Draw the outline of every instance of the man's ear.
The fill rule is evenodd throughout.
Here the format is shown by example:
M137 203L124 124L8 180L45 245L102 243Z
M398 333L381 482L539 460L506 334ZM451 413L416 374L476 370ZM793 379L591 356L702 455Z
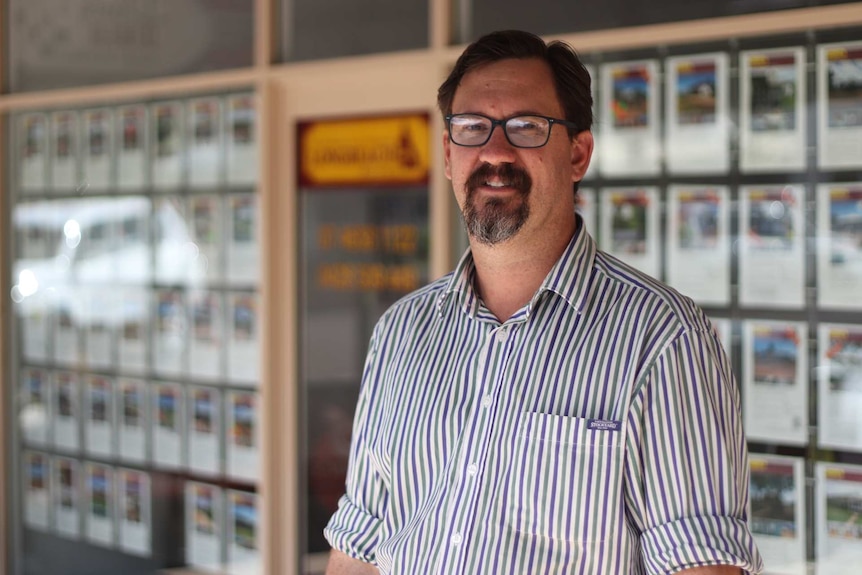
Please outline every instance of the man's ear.
M572 182L574 182L582 180L589 166L594 146L594 140L591 132L585 130L577 134L571 141Z
M450 180L452 179L450 163L450 158L451 144L448 132L444 130L442 140L444 154L445 172L446 177Z

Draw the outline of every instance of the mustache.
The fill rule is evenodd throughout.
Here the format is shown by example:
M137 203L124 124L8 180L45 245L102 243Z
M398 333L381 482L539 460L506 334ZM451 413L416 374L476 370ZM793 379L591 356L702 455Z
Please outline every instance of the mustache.
M469 176L466 182L466 188L468 192L472 192L477 188L484 185L489 179L499 179L507 185L516 189L525 194L531 189L532 181L528 173L524 170L509 163L497 165L495 166L487 163L483 163Z

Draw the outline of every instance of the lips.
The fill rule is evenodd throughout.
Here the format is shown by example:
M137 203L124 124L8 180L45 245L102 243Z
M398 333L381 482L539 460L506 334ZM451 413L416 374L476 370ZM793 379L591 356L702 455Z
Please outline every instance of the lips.
M531 188L531 179L525 171L511 164L504 164L493 166L484 162L471 174L466 183L467 192L473 192L480 188L495 191L515 190L523 194L527 194Z

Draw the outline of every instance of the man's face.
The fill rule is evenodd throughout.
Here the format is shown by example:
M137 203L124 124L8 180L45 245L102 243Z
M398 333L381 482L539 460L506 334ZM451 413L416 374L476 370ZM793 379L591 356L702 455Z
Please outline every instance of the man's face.
M452 144L446 132L443 141L446 164L446 175L450 179L471 237L479 242L492 245L508 240L523 230L528 233L537 230L554 233L571 223L574 211L573 182L581 179L587 167L592 147L592 136L586 131L571 141L564 126L552 126L549 142L544 147L528 149L513 147L507 140L501 126L497 126L488 142L480 147L465 147ZM533 114L557 118L564 118L563 109L557 97L550 69L543 61L535 59L508 59L483 66L465 74L453 98L452 113L476 113L500 120L517 115Z

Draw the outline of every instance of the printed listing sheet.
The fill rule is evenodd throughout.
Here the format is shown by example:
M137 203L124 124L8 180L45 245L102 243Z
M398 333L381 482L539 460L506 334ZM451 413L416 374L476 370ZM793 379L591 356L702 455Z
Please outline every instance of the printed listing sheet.
M51 114L51 188L56 194L67 195L75 192L78 182L78 140L77 136L78 126L78 115L70 111L60 111Z
M181 385L173 383L161 383L152 385L153 400L152 405L154 416L152 421L153 439L153 460L156 465L164 468L175 469L180 468L183 464L183 436L185 429L184 397Z
M79 465L76 460L64 457L54 457L52 462L53 466L52 478L53 512L54 527L57 534L67 538L77 538L81 536L80 521L81 517L80 500L81 487L80 489Z
M859 288L862 284L862 182L819 185L817 191L817 297L819 307L852 310L862 309L862 293Z
M807 325L801 322L756 321L748 320L743 323L743 405L747 435L750 440L771 442L789 445L807 445L808 436L807 347Z
M117 472L117 495L119 542L120 549L124 552L147 557L151 555L152 549L151 524L151 487L150 476L146 473L135 470L121 468Z
M665 128L667 167L672 174L727 174L730 166L730 125L728 87L728 56L722 52L670 58L666 60L666 101Z
M806 545L805 494L804 459L758 454L750 454L750 527L768 573L779 573L783 575L807 575Z
M114 485L114 473L111 467L88 461L85 465L85 475L86 503L87 513L85 518L86 526L86 537L92 543L104 546L113 546L116 536L116 529L114 508L115 502Z
M262 573L262 565L259 550L259 521L258 516L259 498L256 494L248 492L227 490L227 572L231 575L258 575Z
M818 164L821 169L845 169L862 167L862 42L843 44L830 44L819 46L817 50L817 72L818 156Z
M117 186L122 191L139 190L144 189L148 182L147 174L148 124L147 107L139 104L120 107L117 112L117 128L120 134L116 137L117 145Z
M856 575L862 562L862 466L855 466L816 462L816 487L817 499L815 507L817 516L816 527L816 575Z
M729 207L728 191L726 187L672 186L669 191L667 226L667 282L702 305L727 305L730 301L730 268Z
M117 399L118 403L117 416L117 428L118 456L123 460L134 463L142 463L146 461L147 455L147 438L150 428L147 397L148 392L146 382L140 379L126 378L120 378L117 387Z
M862 452L862 379L862 326L845 324L820 324L818 328L818 352L819 362L816 368L818 383L818 445L825 448L848 450Z
M24 452L22 457L24 476L23 480L24 500L23 504L24 510L24 524L30 528L42 531L48 531L50 524L50 465L48 456L44 453L30 452Z
M748 186L740 189L739 301L744 306L798 308L805 307L805 257L804 192L801 186Z
M745 51L740 54L740 110L740 169L744 172L781 172L800 171L805 168L806 123L804 114L806 93L805 53L802 47L768 50Z
M601 191L601 219L600 242L604 250L641 271L659 280L660 269L658 197L658 189L651 187L643 188L606 188Z
M112 174L113 160L113 114L111 109L103 108L83 111L83 154L81 190L107 191L111 188L113 181Z
M48 119L45 114L35 113L20 116L18 120L18 141L17 146L20 183L20 190L25 194L29 192L43 191L47 188L48 156Z
M221 489L213 485L195 482L187 482L186 488L186 561L193 567L212 570L221 568L223 564L222 556L223 526L223 493Z
M600 171L606 176L614 177L627 176L657 176L661 170L661 145L660 136L658 61L646 60L603 64L601 68L602 103L601 110L601 123L602 131L598 156L601 160Z

